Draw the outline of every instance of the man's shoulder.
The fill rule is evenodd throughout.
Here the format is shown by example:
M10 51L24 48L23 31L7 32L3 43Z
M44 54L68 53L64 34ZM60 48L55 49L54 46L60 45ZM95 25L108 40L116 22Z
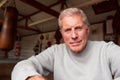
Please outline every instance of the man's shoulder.
M101 46L109 46L115 44L115 43L111 41L107 42L103 41L88 41L89 46L90 45Z
M66 48L66 47L65 43L60 43L62 44L55 44L50 47L49 48L49 49L53 49L59 51L57 50L62 50Z
M65 43L61 43L59 44L55 44L50 47L65 47Z
M106 44L106 42L104 41L90 41L89 39L88 43L91 44Z

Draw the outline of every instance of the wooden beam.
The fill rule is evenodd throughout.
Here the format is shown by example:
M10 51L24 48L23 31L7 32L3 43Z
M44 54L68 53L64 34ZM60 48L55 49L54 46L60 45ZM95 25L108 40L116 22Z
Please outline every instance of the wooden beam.
M38 33L41 33L41 31L37 29L34 29L30 27L26 26L27 27L23 26L17 26L17 28L28 30L34 31Z
M8 1L6 0L1 0L0 3L0 7L1 7Z
M48 7L34 0L21 0L21 1L34 7L45 12L54 16L58 18L59 14L59 13L55 11L52 9L51 9Z
M41 10L37 10L39 11L33 12L33 13L26 16L24 16L17 21L20 21L26 18L34 15L40 12L41 12ZM50 8L61 3L61 1L60 0L56 2L46 7L50 7Z
M52 17L45 19L36 21L29 24L27 25L31 27L32 26L34 26L38 24L43 23L47 21L55 19L56 18Z
M68 8L66 1L67 0L60 0L61 2L61 9L62 11L65 7Z

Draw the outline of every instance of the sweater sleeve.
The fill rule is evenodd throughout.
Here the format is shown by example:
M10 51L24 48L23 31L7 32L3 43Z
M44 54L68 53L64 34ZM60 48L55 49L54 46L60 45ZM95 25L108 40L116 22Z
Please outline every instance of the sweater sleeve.
M117 45L111 42L110 42L107 49L107 52L109 56L110 66L111 70L114 80L120 80L120 46Z
M33 56L29 58L26 60L21 61L16 64L12 72L11 79L12 80L24 80L30 76L36 75L40 75L40 76L49 74L48 73L48 71L52 71L53 69L53 64L54 60L53 62L54 57L53 52L54 54L54 47L50 47L52 48L49 48L44 51L38 55L37 56Z

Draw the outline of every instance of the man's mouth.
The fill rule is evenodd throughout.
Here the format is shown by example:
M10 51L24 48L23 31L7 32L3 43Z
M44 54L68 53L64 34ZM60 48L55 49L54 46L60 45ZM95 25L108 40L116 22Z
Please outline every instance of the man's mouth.
M81 44L82 40L80 41L71 42L69 43L73 46L79 46Z

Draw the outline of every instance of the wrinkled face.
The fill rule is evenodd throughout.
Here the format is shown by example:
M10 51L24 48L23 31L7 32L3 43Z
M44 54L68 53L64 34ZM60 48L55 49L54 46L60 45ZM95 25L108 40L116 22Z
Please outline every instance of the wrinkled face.
M71 16L65 16L61 21L61 26L62 24L61 31L65 44L71 49L69 50L73 51L74 53L78 53L82 51L86 46L87 40L88 40L89 30L88 26L84 23L82 16L78 15L73 15Z

